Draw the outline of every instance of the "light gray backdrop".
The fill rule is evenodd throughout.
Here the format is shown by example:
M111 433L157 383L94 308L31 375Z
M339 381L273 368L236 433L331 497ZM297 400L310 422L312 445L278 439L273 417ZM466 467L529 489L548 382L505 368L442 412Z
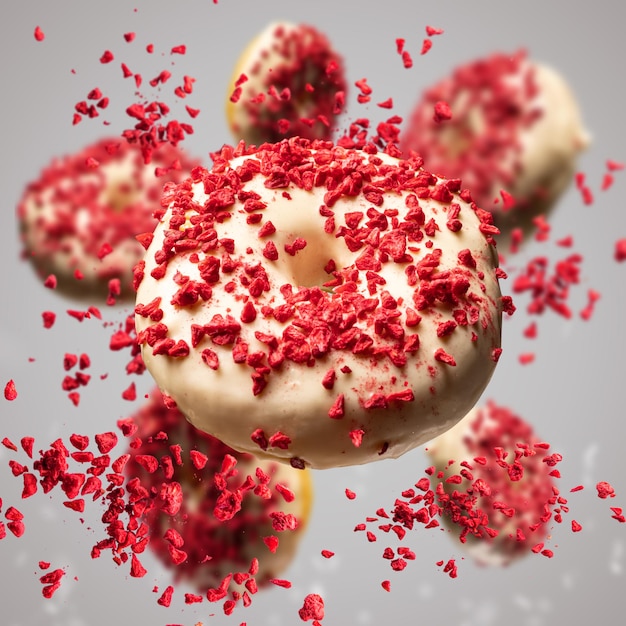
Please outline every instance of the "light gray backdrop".
M530 320L520 297L518 313L504 325L504 354L486 395L524 415L565 459L561 466L563 492L582 482L588 490L570 496L572 515L553 532L554 559L534 555L504 570L477 567L444 532L419 530L404 540L419 557L403 572L395 574L381 557L384 542L369 544L351 529L380 506L388 506L420 477L428 459L419 449L397 461L315 473L316 505L299 555L285 576L294 582L291 590L277 589L257 594L251 607L225 619L219 606L174 604L169 610L158 607L152 585L167 586L169 575L146 555L149 575L141 581L129 578L106 557L92 562L88 550L103 533L93 506L82 518L63 508L59 494L20 501L21 481L10 476L8 451L0 447L0 493L5 507L17 503L26 515L27 532L19 541L9 534L0 544L0 623L7 626L103 626L111 624L247 624L251 626L283 626L301 623L296 613L306 593L321 592L326 600L326 626L429 623L465 626L618 623L624 614L626 526L610 519L609 505L626 507L624 448L624 331L626 266L613 261L613 242L626 235L625 173L618 173L612 190L598 192L607 159L626 160L624 111L625 5L614 0L574 3L567 0L386 2L254 0L135 0L19 0L4 0L0 13L2 146L0 176L6 223L1 232L0 384L14 378L20 395L13 404L0 400L0 437L36 436L36 450L75 431L91 434L112 428L116 419L131 414L151 385L148 375L140 382L137 403L124 402L119 395L129 382L123 371L124 358L105 349L112 329L95 320L73 321L63 311L81 306L44 289L20 257L14 209L25 186L53 156L71 152L104 135L126 127L125 107L133 101L131 83L122 79L119 61L150 78L175 60L173 83L187 73L197 78L194 94L183 103L202 110L186 143L188 151L207 160L208 152L230 141L223 113L227 83L236 58L248 41L272 19L310 22L325 31L345 58L351 83L367 76L375 103L393 96L396 114L406 115L422 90L458 64L489 53L526 47L533 57L555 66L569 79L594 142L579 163L596 195L596 203L586 208L573 187L563 198L551 219L554 240L571 234L584 260L580 285L571 292L575 318L567 322L550 313L538 319L539 337L532 342L521 335ZM73 407L60 388L64 352L89 352L95 380L83 392L80 407ZM103 117L72 126L73 105L98 85L112 101ZM40 597L39 559L68 571L60 590L49 602ZM567 253L553 244L529 244L518 258L519 264L537 253L560 258ZM350 115L383 119L385 111L357 104L355 87L348 98ZM585 306L588 287L602 293L593 319L584 323L576 313ZM445 29L426 56L418 55L427 24ZM593 486L599 480L611 480L619 496L609 502L595 498ZM416 64L405 71L395 50L395 38L403 36ZM456 557L460 576L451 581L434 562ZM58 322L49 332L42 328L41 311L56 310ZM117 59L106 67L97 61L105 49L112 49ZM521 367L518 354L534 350L536 363ZM125 310L106 310L107 321L123 321ZM169 57L170 47L185 43L186 56ZM572 516L584 526L575 536L568 528ZM39 24L47 38L38 44L32 34ZM134 45L124 43L123 33L137 32ZM331 561L319 556L322 548L337 552ZM353 502L344 497L346 486L359 494ZM382 591L380 581L390 578L393 592ZM152 41L156 53L150 57L143 50Z

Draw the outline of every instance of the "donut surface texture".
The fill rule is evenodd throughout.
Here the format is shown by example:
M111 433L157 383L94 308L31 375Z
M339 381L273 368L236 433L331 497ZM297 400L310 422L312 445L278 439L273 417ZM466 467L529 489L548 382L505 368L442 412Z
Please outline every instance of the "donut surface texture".
M500 349L501 314L507 303L500 294L491 215L464 201L458 193L459 181L439 179L423 170L419 159L403 161L390 156L295 138L255 148L223 148L210 171L197 167L188 181L167 187L162 203L168 206L135 277L137 289L136 324L144 361L158 384L194 425L239 450L274 456L301 467L327 468L398 456L451 427L474 405L492 374Z
M51 274L56 275L58 290L70 295L104 300L111 289L110 280L116 281L113 294L129 299L135 296L132 287L132 268L143 257L144 249L134 238L138 234L153 229L156 224L153 212L159 201L164 183L183 180L197 163L172 146L164 145L153 152L151 165L145 164L140 148L121 139L112 137L97 142L74 154L53 160L42 172L39 178L27 186L17 209L25 258L29 259L43 278Z

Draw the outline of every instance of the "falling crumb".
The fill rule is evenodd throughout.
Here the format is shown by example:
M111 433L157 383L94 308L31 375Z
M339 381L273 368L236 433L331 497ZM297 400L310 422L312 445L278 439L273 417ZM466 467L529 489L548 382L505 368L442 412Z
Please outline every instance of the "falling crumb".
M18 396L14 381L11 379L6 383L4 391L4 396L6 400L10 401L14 401Z

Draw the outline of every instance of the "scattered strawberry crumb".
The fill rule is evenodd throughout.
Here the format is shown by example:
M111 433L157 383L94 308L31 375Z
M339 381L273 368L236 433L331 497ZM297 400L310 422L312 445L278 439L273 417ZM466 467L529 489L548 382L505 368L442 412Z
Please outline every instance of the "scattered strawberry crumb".
M11 378L6 384L4 390L4 396L6 400L10 401L14 401L18 395L14 381Z

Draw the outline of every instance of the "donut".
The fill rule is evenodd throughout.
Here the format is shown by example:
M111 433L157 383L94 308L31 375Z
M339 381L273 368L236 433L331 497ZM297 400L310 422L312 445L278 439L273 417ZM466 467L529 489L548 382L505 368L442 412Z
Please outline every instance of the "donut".
M452 426L473 406L492 374L500 351L501 313L511 305L500 293L491 214L465 201L458 193L459 181L440 179L421 169L421 159L403 161L383 153L342 148L331 143L293 138L257 147L223 148L210 171L196 167L189 180L165 189L162 203L168 207L136 272L137 297L135 324L144 362L159 386L194 425L239 450L279 458L297 467L328 468L398 456Z
M564 78L551 68L531 61L524 50L513 54L496 53L456 68L451 75L425 91L409 117L407 127L401 134L400 147L406 156L413 151L422 155L427 169L439 175L461 179L478 205L493 212L496 224L504 231L509 223L526 226L532 217L547 212L572 180L578 155L589 141L576 100Z
M77 153L55 159L42 171L38 179L27 185L18 206L17 211L24 257L31 261L42 279L53 273L57 288L68 295L102 300L116 296L129 300L135 296L132 287L132 268L142 257L144 250L134 238L138 234L154 228L153 208L158 204L164 182L183 180L197 162L186 157L184 153L168 144L154 151L151 165L145 164L140 148L121 139L112 137L97 141Z
M226 112L228 124L236 140L242 139L248 143L275 142L287 137L300 136L310 139L330 139L335 118L341 110L345 98L346 82L342 58L333 48L326 36L308 24L292 24L288 22L274 22L252 40L237 62L229 87Z
M288 567L295 555L309 518L312 501L312 487L310 474L270 460L259 460L251 455L238 453L213 437L194 428L176 408L166 406L159 391L155 390L132 418L138 428L135 441L127 451L129 458L125 467L128 480L136 482L133 489L143 488L150 496L142 518L149 528L149 545L158 559L173 572L175 581L188 583L201 593L217 586L229 575L248 571L255 560L254 585L261 587ZM179 490L183 496L179 510L174 513L159 495ZM156 471L146 459L161 462Z
M547 537L550 525L554 519L550 510L559 493L553 478L553 468L558 459L548 452L548 446L537 437L532 426L508 408L490 401L484 406L472 410L464 419L428 445L428 451L435 468L440 474L445 493L438 492L443 519L448 528L457 533L468 553L479 563L484 565L501 566L527 555Z

